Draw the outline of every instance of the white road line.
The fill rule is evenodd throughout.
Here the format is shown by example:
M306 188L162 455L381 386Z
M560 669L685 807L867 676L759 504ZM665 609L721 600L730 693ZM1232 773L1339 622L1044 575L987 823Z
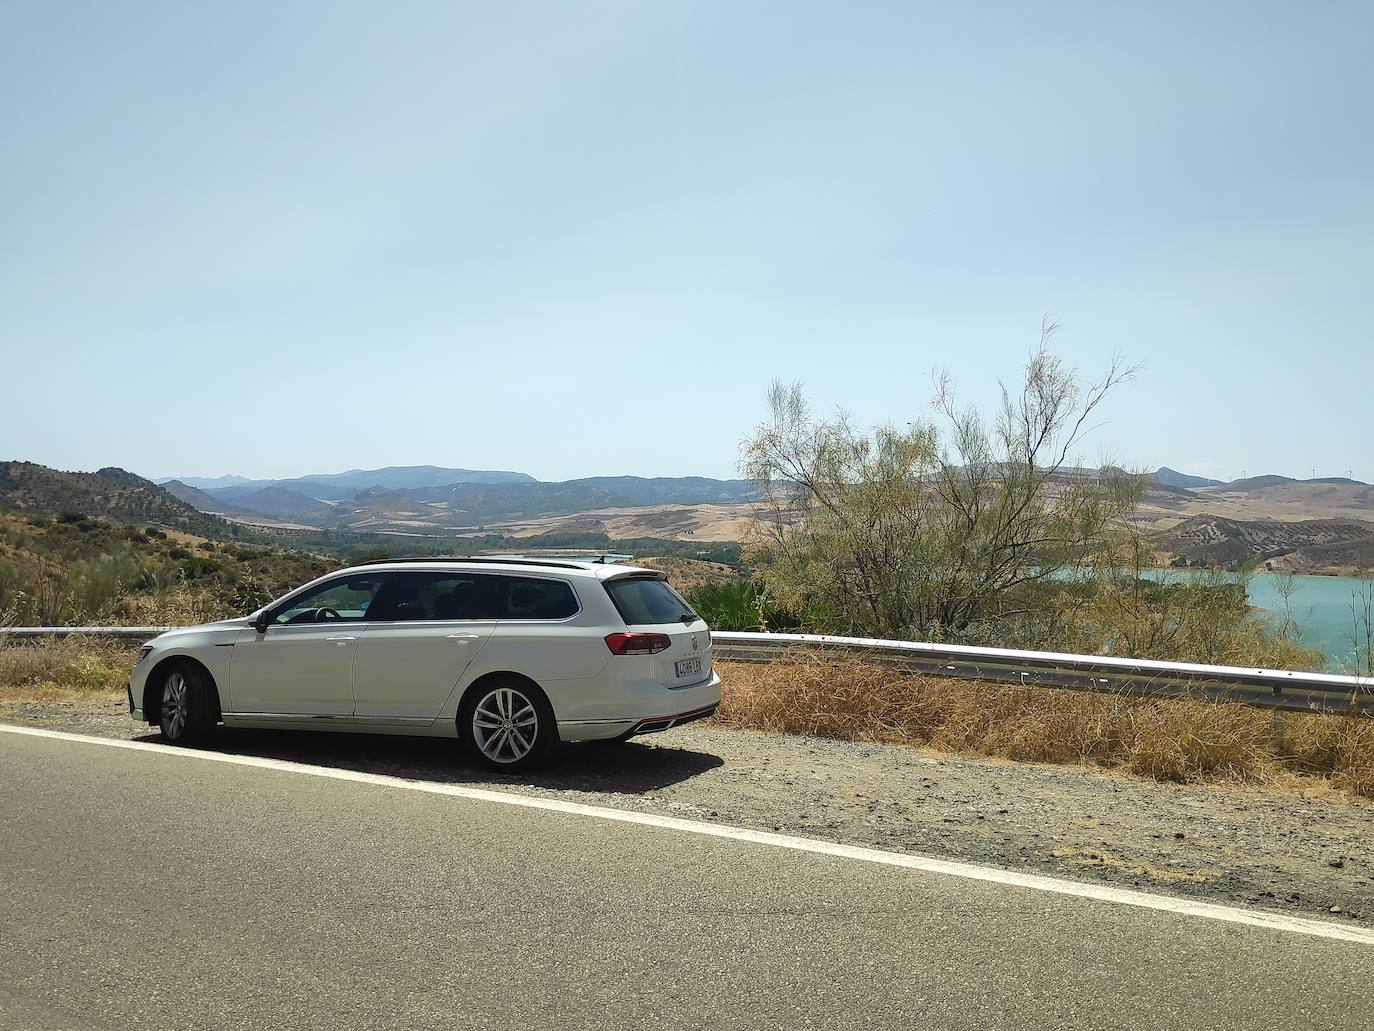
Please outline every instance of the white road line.
M314 776L661 828L800 851L1099 901L1374 946L1374 930L1336 924L1319 920L1203 902L940 859L884 851L738 827L458 785L435 783L268 758L186 749L163 744L98 737L32 727L0 724L0 732L24 735Z

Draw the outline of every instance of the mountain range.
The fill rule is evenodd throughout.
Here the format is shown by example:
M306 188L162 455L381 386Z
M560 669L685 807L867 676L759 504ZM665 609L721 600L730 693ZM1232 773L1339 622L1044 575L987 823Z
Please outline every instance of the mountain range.
M454 529L490 522L599 509L667 505L736 505L749 501L754 493L749 480L687 477L596 476L556 482L541 481L524 472L451 468L428 465L359 469L276 480L229 476L211 478L188 476L160 481L162 488L202 511L250 521L252 516L339 528L396 517L402 523L413 522ZM1229 483L1161 467L1148 476L1154 488L1167 492L1260 491L1290 484L1345 484L1363 486L1356 481L1333 479L1301 481L1279 476L1259 476Z
M257 480L235 476L211 478L190 476L160 481L164 490L201 511L247 522L258 519L335 529L394 529L469 530L489 523L594 510L669 505L731 505L748 501L754 493L750 481L687 477L596 476L559 482L540 481L525 473L426 466L407 466L314 475L280 480Z
M415 466L360 470L279 480L189 477L155 483L114 466L93 472L66 472L27 462L0 462L0 508L43 513L75 513L127 524L152 524L220 540L252 527L389 533L420 536L495 533L518 538L540 534L599 534L609 539L666 538L704 542L741 540L749 525L754 486L750 481L689 477L599 476L551 483L517 472ZM1271 474L1222 483L1162 468L1155 473L1134 518L1165 561L1234 564L1255 559L1297 571L1343 572L1374 567L1374 486L1346 478L1295 479Z
M159 483L178 482L197 489L212 492L252 490L275 486L284 486L320 498L334 498L347 497L357 490L378 487L394 489L439 486L456 483L527 483L538 482L533 476L519 472L447 468L430 465L416 466L396 466L370 470L354 469L338 473L316 474L284 479L255 479L231 475L212 478L189 476L171 478L155 481Z

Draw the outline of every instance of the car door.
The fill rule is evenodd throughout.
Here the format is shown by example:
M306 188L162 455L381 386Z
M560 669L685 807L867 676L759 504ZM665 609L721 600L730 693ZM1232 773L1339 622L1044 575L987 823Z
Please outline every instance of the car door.
M289 598L270 613L264 633L248 627L235 639L230 664L230 698L235 715L333 719L352 719L354 712L353 667L359 641L367 622L368 609L389 573L339 576Z
M355 712L360 722L431 724L467 669L496 627L495 577L480 572L415 570L394 574L372 608L368 625L359 644L354 667Z

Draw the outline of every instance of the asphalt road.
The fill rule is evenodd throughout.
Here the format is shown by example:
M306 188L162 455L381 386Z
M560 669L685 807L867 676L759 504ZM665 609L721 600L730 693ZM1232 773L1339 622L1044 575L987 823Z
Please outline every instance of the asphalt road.
M170 754L0 733L0 1027L41 1031L90 1028L1083 1028L1368 1028L1374 995L1368 978L1374 947L655 827Z

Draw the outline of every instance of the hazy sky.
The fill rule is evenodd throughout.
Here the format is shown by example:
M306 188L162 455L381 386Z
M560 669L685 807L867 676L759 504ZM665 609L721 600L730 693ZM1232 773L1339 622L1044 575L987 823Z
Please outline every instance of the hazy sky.
M0 455L81 470L116 464L147 475L293 475L355 467L424 463L524 470L547 480L594 474L730 475L771 379L803 380L819 408L847 407L860 421L904 421L926 415L932 366L949 366L970 402L991 403L997 377L1015 378L1048 311L1062 323L1058 349L1087 373L1120 349L1147 369L1111 403L1085 454L1224 477L1265 471L1374 478L1374 3L957 4L747 2L267 4L0 3Z

